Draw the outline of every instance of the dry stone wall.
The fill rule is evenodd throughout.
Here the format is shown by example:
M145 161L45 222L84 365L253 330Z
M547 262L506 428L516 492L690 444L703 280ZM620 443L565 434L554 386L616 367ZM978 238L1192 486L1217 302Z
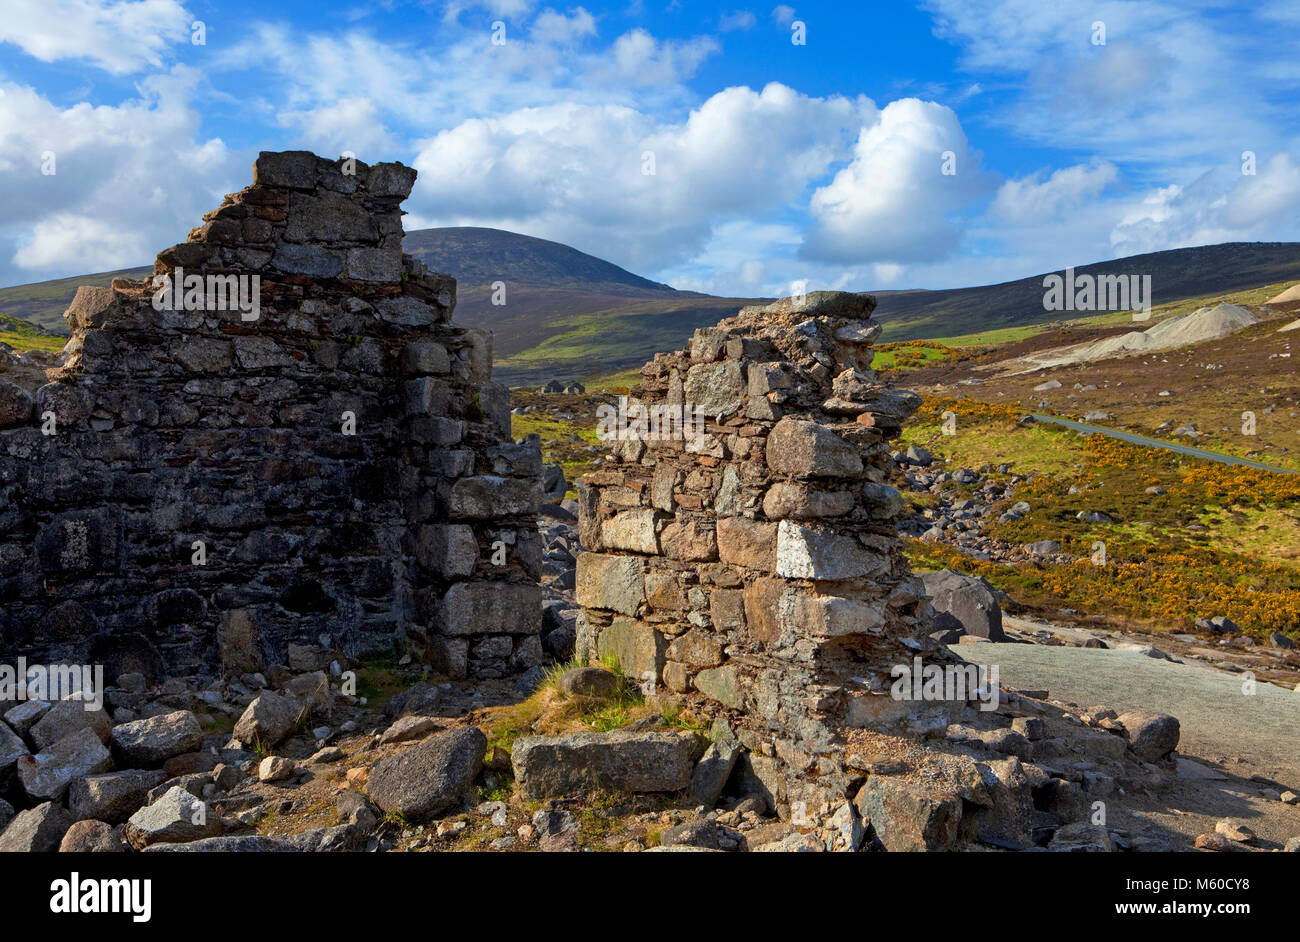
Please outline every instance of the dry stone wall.
M908 568L894 524L906 502L886 481L892 466L888 442L920 404L917 396L882 385L870 367L879 326L870 319L874 297L840 292L821 292L744 310L714 327L696 331L687 350L659 355L643 368L639 396L623 405L627 425L611 421L606 431L617 431L612 461L579 483L579 528L585 553L578 558L579 656L616 660L623 671L665 695L683 697L733 724L749 753L746 773L764 782L778 806L847 796L850 776L842 765L841 732L854 726L915 732L943 728L964 704L903 702L889 696L894 665L947 657L928 636L932 614L922 588ZM685 431L663 434L670 417Z
M65 316L73 330L65 362L33 396L12 383L0 386L0 637L6 656L104 662L112 672L139 668L154 676L215 668L234 670L413 646L452 676L499 677L539 662L541 546L534 517L540 500L541 458L537 442L511 442L507 389L491 381L491 335L454 325L455 282L402 253L401 203L410 193L417 172L400 164L326 160L306 152L261 153L252 185L226 198L184 242L158 254L153 273L176 281L179 298L159 298L156 281L116 281L111 289L81 288Z

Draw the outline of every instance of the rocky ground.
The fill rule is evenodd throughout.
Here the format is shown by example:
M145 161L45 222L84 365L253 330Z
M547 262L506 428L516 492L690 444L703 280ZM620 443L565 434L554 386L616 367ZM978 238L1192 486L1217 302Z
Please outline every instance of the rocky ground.
M706 850L711 851L982 850L1115 851L1300 849L1299 781L1279 780L1246 756L1181 756L1179 720L1166 714L1069 703L1046 690L1004 689L996 711L968 708L961 721L917 739L846 730L845 751L854 774L853 800L839 807L799 808L777 818L762 744L737 742L728 723L696 724L688 704L671 697L643 697L622 677L601 668L536 671L515 681L450 682L407 663L370 670L324 650L303 648L270 675L172 679L152 688L137 674L116 679L103 712L87 711L77 702L8 704L0 731L0 769L10 800L0 804L0 850L151 852L255 850L354 851ZM974 585L937 592L938 630L950 633L954 649L980 664L980 645L1136 647L1143 639L1002 617ZM552 505L545 520L546 650L561 663L572 647L576 527L563 505ZM1201 656L1246 659L1259 653L1218 644ZM1194 657L1201 638L1162 656ZM343 691L358 667L360 693Z
M293 646L287 666L232 678L186 677L151 685L138 673L116 678L99 713L75 701L0 703L0 850L146 852L261 850L324 851L766 851L1045 850L1049 851L1300 850L1300 769L1223 725L1206 727L1199 716L1174 717L1164 703L1112 680L1136 673L1124 658L1141 657L1175 671L1197 664L1224 679L1250 672L1262 682L1292 689L1300 678L1300 658L1282 635L1265 644L1223 619L1205 620L1200 634L1122 632L1065 616L1058 623L1003 614L1015 604L981 580L947 571L924 577L936 606L935 635L972 663L1007 662L996 710L968 707L959 721L916 738L845 729L851 800L835 807L777 809L770 746L738 739L729 723L699 721L685 697L645 695L612 670L571 666L578 606L572 601L580 538L563 468L549 467L543 516L544 649L550 664L511 681L449 681L414 663L355 665L332 650ZM901 500L926 496L903 531L989 561L1070 561L1059 545L1009 545L982 534L991 517L1022 513L1011 468L942 470L922 448L899 453ZM1051 669L1017 653L1063 648L1114 659L1113 668Z

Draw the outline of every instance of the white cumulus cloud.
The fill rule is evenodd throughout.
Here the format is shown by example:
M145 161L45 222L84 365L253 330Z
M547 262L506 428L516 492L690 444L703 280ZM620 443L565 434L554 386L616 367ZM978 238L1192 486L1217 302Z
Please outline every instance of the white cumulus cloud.
M958 213L989 190L990 183L951 108L911 98L893 101L881 112L879 121L861 131L852 162L813 194L810 205L812 227L801 254L809 260L847 264L924 262L943 259L957 247L963 229ZM956 172L944 174L945 167Z
M0 13L0 41L16 44L27 54L42 61L84 60L112 74L127 74L162 65L165 51L170 44L189 40L192 17L177 0L6 0Z

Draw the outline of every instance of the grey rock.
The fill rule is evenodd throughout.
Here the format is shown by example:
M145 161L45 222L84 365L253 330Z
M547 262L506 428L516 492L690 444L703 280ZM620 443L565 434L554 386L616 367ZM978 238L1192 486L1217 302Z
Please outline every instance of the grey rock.
M210 814L203 802L181 787L171 787L161 798L131 816L124 829L124 837L133 849L140 850L157 843L183 843L219 835L222 830L221 819L215 814Z
M888 851L928 851L953 849L957 841L962 814L961 798L938 787L884 775L871 775L854 800L855 807L862 816L871 822L878 840Z
M1170 715L1147 711L1137 711L1121 714L1117 721L1123 725L1130 748L1143 761L1156 762L1166 757L1177 747L1180 736L1180 724L1178 719Z
M692 820L664 829L660 836L660 847L690 847L710 849L719 849L719 840L718 829L713 821L702 818L693 818Z
M0 379L0 427L5 427L27 423L30 419L33 405L33 398L30 393L21 387L4 379Z
M36 755L22 757L17 764L17 774L25 792L34 801L61 800L74 780L113 769L112 756L92 728L83 727Z
M290 841L261 835L233 835L201 838L187 843L156 843L145 848L145 853L235 853L298 852L299 848Z
M245 743L260 743L266 748L274 747L287 738L304 714L304 709L297 701L270 691L264 691L250 703L236 724L233 731L234 737Z
M568 670L558 680L558 689L564 694L609 699L617 696L621 689L623 683L619 677L611 671L593 667L581 667Z
M19 758L29 753L26 743L4 723L0 721L0 778L13 769Z
M1002 625L1002 611L991 586L984 579L965 575L949 569L934 573L925 573L920 577L935 610L949 613L959 622L967 633L993 641L1005 640Z
M712 742L692 771L690 789L692 798L700 804L709 807L715 805L734 769L742 751L739 743L729 740Z
M458 804L467 794L481 767L487 744L486 736L473 726L451 730L431 736L410 750L380 761L372 770L367 783L367 794L383 811L415 818L432 815Z
M437 685L429 682L420 682L407 689L396 694L391 698L385 708L387 714L394 717L402 715L430 716L435 715L442 694Z
M72 783L68 795L69 810L75 819L96 819L110 823L122 823L143 806L150 791L161 784L167 778L163 770L128 770L88 776Z
M563 736L526 736L516 740L511 753L512 763L521 794L528 798L576 796L596 788L625 791L635 793L676 792L689 787L697 747L696 738L687 732L641 732L620 730L601 733L580 733Z
M114 750L126 764L148 767L157 766L174 756L197 751L202 745L204 737L198 718L191 711L183 710L121 724L113 728L111 737Z
M75 699L57 701L30 729L29 735L38 750L43 750L69 735L84 728L93 730L101 742L107 742L113 723L105 709L85 709L90 703Z
M57 851L64 836L73 823L71 816L60 806L52 802L47 802L19 813L0 834L0 853L13 852L52 852Z

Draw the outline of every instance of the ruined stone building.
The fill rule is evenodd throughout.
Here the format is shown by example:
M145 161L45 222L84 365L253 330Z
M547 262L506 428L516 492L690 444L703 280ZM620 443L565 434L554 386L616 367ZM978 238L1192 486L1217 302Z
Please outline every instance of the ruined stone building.
M109 672L139 668L154 676L212 669L243 670L285 662L290 643L360 655L413 645L453 677L498 677L540 661L540 547L535 516L540 497L541 456L536 445L511 443L507 389L491 381L491 335L454 325L455 282L402 253L401 207L417 174L401 164L325 160L305 152L261 153L252 185L226 198L184 242L158 254L153 272L177 283L165 299L151 280L80 289L66 315L73 333L66 362L33 396L9 383L0 386L0 640L8 657L103 661Z
M854 726L917 731L929 724L943 728L962 703L918 704L889 697L890 669L919 655L944 658L927 634L930 616L923 588L910 572L893 522L906 503L885 481L892 463L887 442L919 405L919 397L881 385L870 367L879 326L868 319L876 303L871 296L826 291L749 309L693 335L688 350L659 355L642 369L642 394L625 411L638 410L616 448L616 460L579 482L580 530L584 554L578 559L579 655L616 659L623 670L651 687L704 702L703 710L735 723L758 776L767 780L778 802L830 800L847 792L838 732ZM646 415L664 420L665 407L690 413L677 416L686 434L647 434Z

